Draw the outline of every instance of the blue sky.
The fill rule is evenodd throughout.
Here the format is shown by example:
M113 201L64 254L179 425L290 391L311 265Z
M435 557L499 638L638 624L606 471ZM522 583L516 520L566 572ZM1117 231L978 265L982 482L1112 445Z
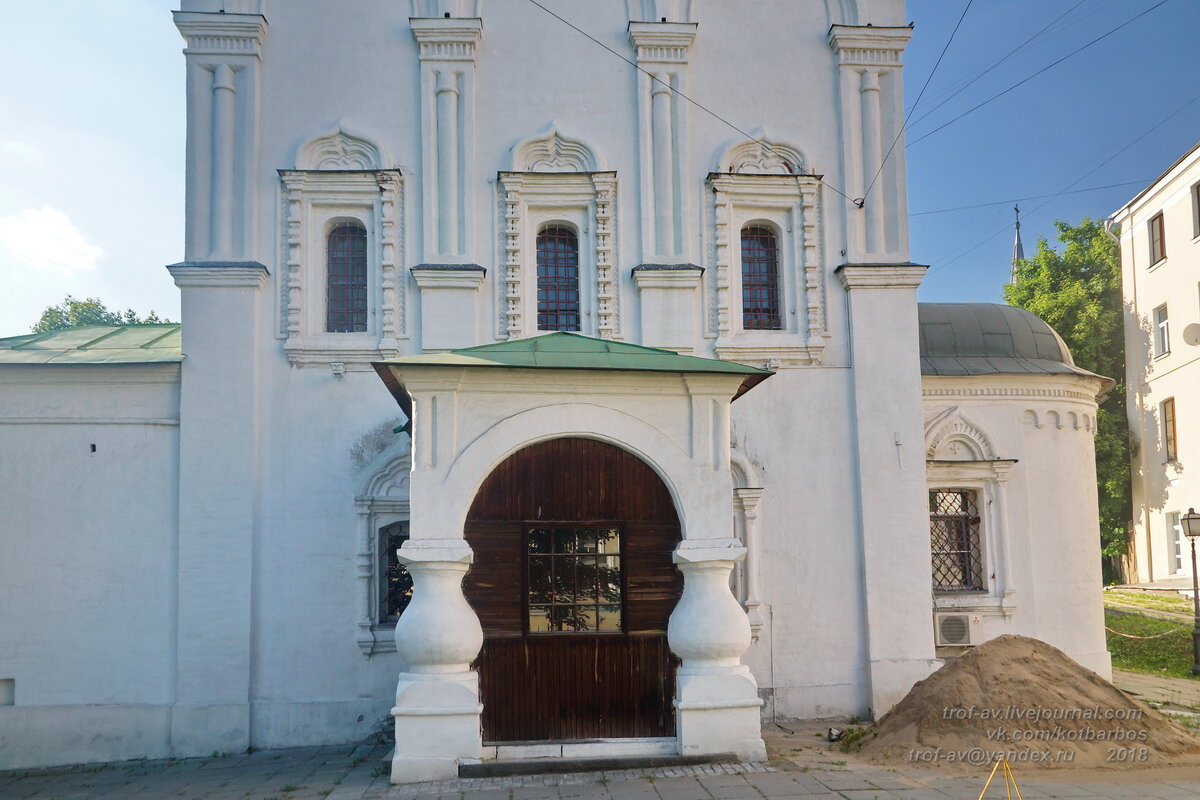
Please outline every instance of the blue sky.
M906 138L912 259L932 266L920 294L924 300L997 301L1009 272L1013 200L1067 191L1058 197L1022 200L1022 234L1030 255L1039 236L1055 238L1054 221L1107 216L1200 139L1200 46L1200 1L1122 0L974 0L913 115ZM111 307L158 311L178 320L178 294L163 266L182 258L184 103L182 42L171 21L168 0L46 0L7 7L0 37L0 192L0 335L24 334L47 306L67 295L101 297ZM907 15L917 26L906 56L906 97L914 103L968 0L909 0ZM1131 19L1125 27L925 139L924 134ZM1049 25L1043 34L939 107L946 95ZM557 0L566 15L573 0ZM980 208L930 213L987 203Z

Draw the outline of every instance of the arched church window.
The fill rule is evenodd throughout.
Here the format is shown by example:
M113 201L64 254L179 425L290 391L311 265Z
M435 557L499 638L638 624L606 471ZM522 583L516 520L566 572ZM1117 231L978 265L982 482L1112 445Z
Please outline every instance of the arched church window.
M331 332L363 332L367 330L367 307L368 303L367 234L365 227L356 221L336 224L329 233L327 239L326 300L326 331Z
M548 225L540 231L537 237L537 326L539 330L558 331L579 331L581 327L579 273L579 252L578 237L572 229L564 225Z
M782 330L782 319L780 311L779 264L777 237L771 229L763 226L747 226L741 230L741 261L743 330Z

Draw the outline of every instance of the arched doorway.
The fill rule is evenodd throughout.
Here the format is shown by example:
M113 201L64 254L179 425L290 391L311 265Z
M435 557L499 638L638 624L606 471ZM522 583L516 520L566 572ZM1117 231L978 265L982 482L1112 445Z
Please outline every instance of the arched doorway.
M464 581L464 593L481 620L485 641L476 665L480 675L484 742L674 736L674 661L667 644L667 623L684 584L670 557L680 539L680 524L669 490L655 472L636 456L611 444L583 438L559 438L526 447L507 458L482 483L468 514L464 535L474 554L474 564Z

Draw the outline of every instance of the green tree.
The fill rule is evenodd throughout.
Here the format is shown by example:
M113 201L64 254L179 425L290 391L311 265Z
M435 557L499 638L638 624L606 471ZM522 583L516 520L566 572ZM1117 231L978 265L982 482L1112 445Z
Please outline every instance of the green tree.
M1124 336L1120 265L1117 245L1105 232L1102 223L1086 217L1078 226L1056 221L1059 241L1065 246L1060 254L1043 237L1039 239L1035 256L1016 264L1015 281L1004 289L1007 303L1024 308L1045 320L1063 337L1077 366L1118 381L1098 409L1095 441L1102 545L1104 556L1115 557L1125 555L1131 510L1130 487L1131 440L1126 413ZM1106 578L1114 578L1111 559L1106 560Z
M68 294L61 304L47 307L43 312L38 322L33 326L32 331L38 333L54 330L101 325L122 325L168 323L171 321L158 316L153 310L144 317L139 317L133 309L122 311L110 311L99 298L87 298L79 301Z

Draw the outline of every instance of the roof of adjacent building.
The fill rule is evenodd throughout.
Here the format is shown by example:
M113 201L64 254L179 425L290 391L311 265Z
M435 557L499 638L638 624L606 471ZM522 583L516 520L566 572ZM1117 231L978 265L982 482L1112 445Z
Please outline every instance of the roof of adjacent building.
M376 366L496 367L546 369L566 369L728 374L745 376L738 396L771 375L772 371L733 362L678 354L673 351L596 338L569 332L556 332L543 335L439 353L408 356L380 362Z
M1066 344L1046 322L1026 310L1013 306L989 303L918 303L921 374L935 376L969 376L995 374L1072 374L1094 377L1101 377L1075 366Z
M14 337L0 338L0 364L63 364L72 365L173 363L182 361L180 323L161 324L94 326L57 330Z

